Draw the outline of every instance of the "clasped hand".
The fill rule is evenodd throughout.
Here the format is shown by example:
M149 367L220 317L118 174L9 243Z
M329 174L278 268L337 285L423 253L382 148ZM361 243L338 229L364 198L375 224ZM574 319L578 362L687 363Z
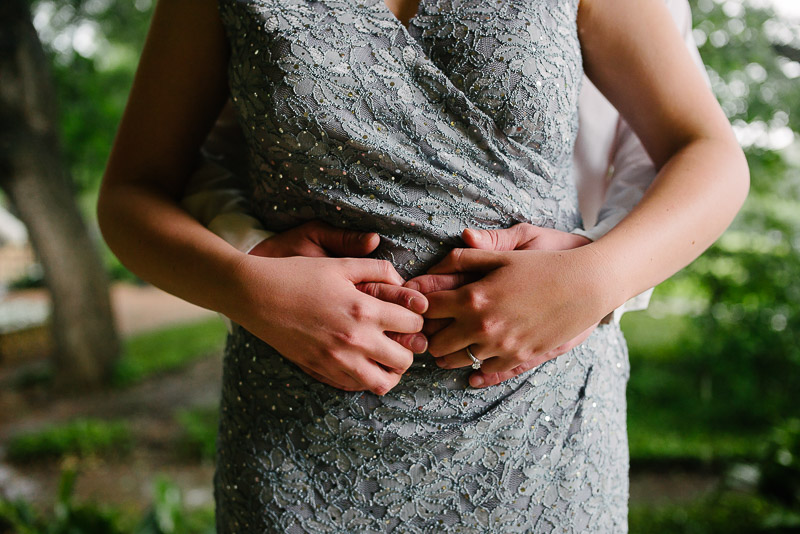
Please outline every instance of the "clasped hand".
M575 273L587 273L583 255L560 252L590 243L584 237L522 223L505 230L464 230L463 239L471 249L456 249L425 275L405 282L388 262L363 258L379 245L379 236L334 228L315 220L261 242L251 253L252 260L244 263L245 277L268 286L250 292L255 310L268 310L279 302L282 312L265 320L264 313L244 313L241 324L317 380L346 391L369 390L381 396L393 388L413 361L413 354L429 350L442 368L464 367L472 363L465 350L467 346L484 365L469 378L472 387L495 385L568 351L586 339L597 324L591 317L596 313L580 303L582 277ZM260 276L257 256L284 257L279 268L287 273L269 278Z

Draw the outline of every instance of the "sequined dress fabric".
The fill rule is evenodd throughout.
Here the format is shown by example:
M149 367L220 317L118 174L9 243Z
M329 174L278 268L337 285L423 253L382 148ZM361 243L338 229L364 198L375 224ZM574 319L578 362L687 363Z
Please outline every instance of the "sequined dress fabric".
M345 228L381 233L381 245L373 256L389 260L406 278L422 273L460 243L459 234L464 227L503 228L522 221L567 231L580 224L576 192L569 176L582 71L576 21L578 0L423 0L406 29L381 0L220 0L220 12L231 44L230 88L249 149L252 206L266 227L277 232L314 218ZM226 345L215 488L218 532L343 533L626 532L628 455L625 422L625 388L629 370L626 345L617 325L601 326L577 349L497 386L476 390L467 386L470 369L440 370L430 355L418 356L397 387L381 398L368 392L345 393L316 381L246 330L236 326Z

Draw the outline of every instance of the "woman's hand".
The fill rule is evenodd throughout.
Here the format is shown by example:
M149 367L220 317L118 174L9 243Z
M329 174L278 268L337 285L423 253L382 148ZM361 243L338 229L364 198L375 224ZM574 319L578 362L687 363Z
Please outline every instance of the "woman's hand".
M412 291L401 287L404 281L389 262L374 259L293 257L277 259L270 259L248 256L240 264L235 275L242 293L247 296L231 318L272 346L285 357L319 380L342 389L353 390L369 390L378 395L383 395L392 389L413 361L413 352L386 336L386 331L407 334L420 333L427 302L420 293L409 305L415 312L400 305L382 301L358 289L357 284L388 284L405 292Z
M262 241L251 250L249 254L262 257L282 258L294 256L315 257L348 257L357 258L366 256L376 249L380 243L379 234L372 232L366 233L338 228L317 220L313 220L286 231L276 234ZM427 299L417 290L380 282L363 282L356 285L359 290L382 301L400 305L419 314L427 309ZM427 349L427 339L423 333L408 334L388 331L386 335L414 353L424 353ZM330 385L344 389L350 389L342 385L323 380Z
M451 319L451 323L430 338L429 349L442 368L456 368L472 364L465 350L468 345L475 357L483 361L481 371L483 377L511 377L517 369L527 370L561 353L564 348L576 345L588 336L595 324L613 308L601 282L605 277L605 260L593 253L591 245L566 251L517 250L504 252L464 249L455 249L439 264L429 270L430 274L483 273L483 277L458 289L427 294L430 305L425 319Z
M505 251L518 250L565 250L579 247L592 243L588 238L558 230L538 227L527 223L520 223L507 229L489 230L466 229L462 234L463 241L470 247L483 250ZM571 340L543 354L531 355L530 359L508 371L502 372L487 372L483 369L473 372L470 378L470 384L474 387L486 387L498 384L570 351L588 338L599 323L595 323ZM456 273L454 274L428 274L417 277L407 282L406 286L426 293L456 289L478 278L475 274ZM453 319L426 319L423 331L427 336L432 336L451 323ZM464 351L460 361L461 367L473 364ZM449 362L457 366L457 362Z

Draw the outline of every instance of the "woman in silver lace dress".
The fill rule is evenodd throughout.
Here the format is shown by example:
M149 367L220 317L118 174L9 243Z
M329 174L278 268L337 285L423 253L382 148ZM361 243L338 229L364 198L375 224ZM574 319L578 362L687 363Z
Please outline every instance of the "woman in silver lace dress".
M602 325L579 347L497 386L475 391L468 386L467 348L491 370L506 370L575 336L626 299L675 272L707 247L729 223L746 191L747 171L726 121L691 62L676 30L659 22L666 12L656 1L612 0L596 10L591 0L508 0L422 0L407 26L383 0L218 0L161 0L104 181L99 214L104 235L120 258L141 276L178 295L228 315L238 323L226 346L216 484L218 532L625 532L627 511L627 448L625 422L626 346L617 325ZM602 240L573 251L457 252L463 228L505 228L521 222L567 231L579 223L576 194L569 178L582 66L639 133L661 173L640 207ZM374 259L252 259L230 249L177 209L174 198L192 167L191 157L225 97L225 74L249 148L253 207L268 229L282 232L310 219L381 235ZM354 282L374 280L396 285L437 265L435 273L478 272L483 278L458 290L431 294L426 318L453 320L431 339L429 352L414 359L382 333L420 331L421 317L355 298ZM343 382L365 391L343 391L326 384Z

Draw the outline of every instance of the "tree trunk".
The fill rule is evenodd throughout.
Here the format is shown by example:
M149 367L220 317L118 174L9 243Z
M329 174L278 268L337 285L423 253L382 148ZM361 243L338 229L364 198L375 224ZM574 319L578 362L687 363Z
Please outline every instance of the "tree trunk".
M56 387L65 391L97 387L106 384L119 353L119 344L110 304L107 276L75 203L71 182L63 164L58 136L57 109L49 63L33 26L28 0L0 0L0 186L5 190L29 232L32 244L40 259L53 302L52 330L56 349L54 359Z

